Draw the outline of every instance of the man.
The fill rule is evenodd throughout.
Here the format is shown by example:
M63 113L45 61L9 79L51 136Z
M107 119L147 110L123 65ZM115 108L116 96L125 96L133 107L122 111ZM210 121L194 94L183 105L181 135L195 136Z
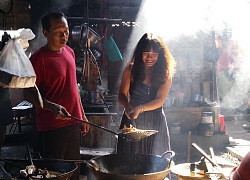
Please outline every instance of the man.
M1 155L1 149L4 143L6 136L6 126L12 123L13 123L12 105L11 102L9 90L9 88L5 88L2 86L0 86L0 157ZM2 37L2 41L0 49L0 53L4 47L10 38L11 38L9 34L6 33L8 32L4 32L4 34ZM1 75L1 71L0 73Z
M24 95L26 99L37 107L36 115L37 130L39 134L41 146L40 152L44 158L69 159L75 160L80 159L80 138L79 129L83 135L86 135L89 130L89 125L81 122L79 127L79 122L69 118L70 115L86 121L88 121L84 113L80 99L79 92L77 86L75 58L73 50L66 45L69 35L69 28L66 18L62 12L53 12L43 16L42 21L43 34L47 39L47 44L43 47L39 48L30 58L32 64L37 75L36 84L38 89L34 88L24 89ZM79 179L79 169L74 174L71 179Z

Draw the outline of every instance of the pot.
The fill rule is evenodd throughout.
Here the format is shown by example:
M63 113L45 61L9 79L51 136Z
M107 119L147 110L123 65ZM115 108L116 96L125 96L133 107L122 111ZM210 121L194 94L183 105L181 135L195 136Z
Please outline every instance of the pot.
M194 94L192 97L191 101L194 102L201 103L203 100L203 96L199 94Z
M197 126L197 133L202 136L212 136L214 133L214 124L212 123L199 123Z
M51 175L55 174L57 176L55 177L48 178L44 177L45 179L58 180L66 180L70 178L78 167L75 160L67 160L47 159L35 159L37 160L33 160L34 166L35 166L40 169L47 169ZM5 160L1 159L1 161L5 162L5 164L4 168L7 172L11 174L13 178L21 179L25 179L28 177L22 177L20 173L20 170L24 170L26 167L30 165L30 161L29 160L19 159L11 159Z
M87 166L93 174L98 180L153 180L162 180L170 173L170 169L173 165L172 159L175 154L173 151L167 151L160 156L156 155L144 154L111 154L103 156L93 158L88 161L84 161L87 165Z

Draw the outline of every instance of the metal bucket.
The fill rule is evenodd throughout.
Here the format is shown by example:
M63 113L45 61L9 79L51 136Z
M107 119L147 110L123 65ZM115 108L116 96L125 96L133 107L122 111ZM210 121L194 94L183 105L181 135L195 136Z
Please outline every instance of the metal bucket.
M201 117L201 123L205 123L205 124L209 123L213 123L213 112L202 112Z

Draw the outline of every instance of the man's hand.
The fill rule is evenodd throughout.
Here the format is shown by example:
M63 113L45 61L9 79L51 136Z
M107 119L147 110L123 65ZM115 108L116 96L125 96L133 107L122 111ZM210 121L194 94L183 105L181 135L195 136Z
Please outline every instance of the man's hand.
M63 106L57 104L53 104L52 111L55 118L56 119L68 120L71 118L68 116L71 116Z
M87 133L88 133L90 126L89 124L82 122L80 125L80 131L84 137ZM86 118L82 121L87 121L88 123L88 119Z

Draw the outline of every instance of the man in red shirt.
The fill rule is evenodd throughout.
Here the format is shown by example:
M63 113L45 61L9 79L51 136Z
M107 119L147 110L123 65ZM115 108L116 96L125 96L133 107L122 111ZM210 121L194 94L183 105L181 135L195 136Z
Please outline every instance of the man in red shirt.
M77 86L75 58L73 50L66 45L69 35L69 28L66 18L62 12L53 12L44 16L42 20L43 33L47 40L47 44L33 53L30 59L36 73L36 85L38 89L32 88L24 89L24 95L27 100L36 106L36 116L37 130L39 134L41 147L40 152L44 158L67 159L71 159L75 160L80 159L80 132L85 136L89 130L89 125L85 123L80 123L69 118L70 115L88 122L83 110ZM75 172L71 179L79 179L79 169ZM39 97L39 91L41 96Z

